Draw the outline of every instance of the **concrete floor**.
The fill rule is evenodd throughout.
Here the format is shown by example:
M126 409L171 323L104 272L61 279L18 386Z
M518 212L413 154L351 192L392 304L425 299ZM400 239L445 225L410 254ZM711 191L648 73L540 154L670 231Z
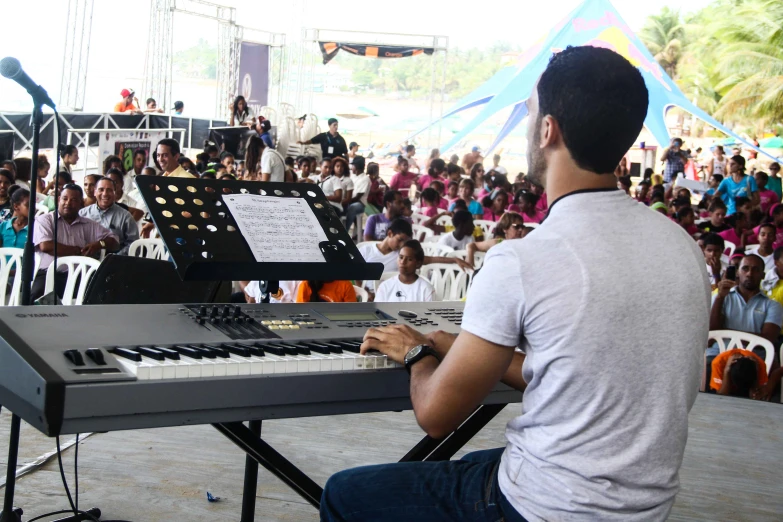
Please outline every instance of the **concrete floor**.
M189 521L240 520L244 454L210 426L199 426L93 434L79 446L80 508L97 505L103 510L103 518L135 521ZM669 520L783 521L783 467L779 465L783 436L783 410L780 405L701 395L691 414L689 439L681 475L682 488ZM320 484L336 471L354 466L396 461L422 437L411 412L401 412L268 421L262 426L264 439ZM317 521L317 511L262 468L257 491L256 521ZM16 504L26 510L25 520L46 512L68 507L55 458L40 469L18 480ZM504 425L519 411L519 405L510 405L459 453L502 446ZM25 424L18 463L24 464L53 449L55 442ZM0 461L4 474L10 416L5 409L0 417ZM63 453L67 476L73 490L73 447ZM208 503L206 491L222 498L221 502Z

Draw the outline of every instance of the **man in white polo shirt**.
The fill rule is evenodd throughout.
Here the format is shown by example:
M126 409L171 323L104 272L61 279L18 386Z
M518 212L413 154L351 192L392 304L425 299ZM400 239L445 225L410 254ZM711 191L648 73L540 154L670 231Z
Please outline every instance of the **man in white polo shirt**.
M343 471L328 480L321 501L321 520L580 521L659 521L667 519L679 487L678 475L687 437L688 413L697 395L708 330L710 288L699 247L680 227L617 191L613 170L640 133L648 106L648 94L641 74L626 59L607 49L576 46L554 56L529 97L528 154L529 176L553 198L547 219L523 240L503 242L489 252L468 296L460 335L436 334L428 338L402 325L369 329L361 351L375 349L404 364L411 374L411 398L418 423L431 437L443 438L459 426L500 380L524 392L521 413L506 426L506 448L473 453L458 461L390 464ZM655 333L626 326L640 311L656 323ZM665 264L650 252L667 252Z

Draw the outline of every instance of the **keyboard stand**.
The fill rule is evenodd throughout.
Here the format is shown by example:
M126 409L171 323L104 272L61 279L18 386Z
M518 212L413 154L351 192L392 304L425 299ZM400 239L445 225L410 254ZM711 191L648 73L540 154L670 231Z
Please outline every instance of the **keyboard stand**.
M324 489L273 448L260 437L261 421L250 421L248 426L240 422L212 424L216 429L234 443L247 454L245 470L241 522L254 522L258 464L263 466L316 508L320 510L320 501ZM480 405L469 418L456 430L448 436L441 439L436 439L426 436L399 461L402 462L449 460L455 454L504 408L506 404Z

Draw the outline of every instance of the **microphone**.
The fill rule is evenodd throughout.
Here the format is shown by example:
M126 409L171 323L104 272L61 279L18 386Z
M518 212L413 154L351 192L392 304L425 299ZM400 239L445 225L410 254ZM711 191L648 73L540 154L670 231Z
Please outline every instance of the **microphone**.
M46 105L55 110L55 104L51 99L46 91L42 86L38 85L24 72L18 59L11 57L5 57L0 62L0 75L6 78L13 80L26 89L28 93L32 96L35 102Z

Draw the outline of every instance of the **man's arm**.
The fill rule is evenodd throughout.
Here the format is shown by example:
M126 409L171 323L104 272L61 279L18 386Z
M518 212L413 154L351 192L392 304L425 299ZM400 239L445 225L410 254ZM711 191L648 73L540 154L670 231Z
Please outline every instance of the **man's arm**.
M438 256L425 256L423 263L424 265L434 263L458 264L459 267L464 271L469 269L473 269L473 265L468 263L460 258L444 257Z
M426 357L412 366L411 375L411 397L417 421L427 434L434 438L442 438L455 430L476 408L508 370L514 356L514 348L495 344L463 331L451 346L448 356L439 363L434 357ZM361 349L362 353L372 350L378 350L396 362L402 363L405 355L414 346L427 343L427 338L406 326L396 325L391 327L373 328L366 333Z
M331 196L326 196L326 200L333 201L341 204L342 200L342 189L336 189L333 195Z
M773 346L777 344L777 340L779 336L782 328L778 325L773 323L764 323L762 327L761 331L759 335L773 344Z
M729 292L738 283L724 278L718 285L718 293L714 298L711 310L709 326L710 330L719 330L724 329L724 320L723 307L724 301Z
M57 242L57 256L63 257L64 256L77 256L81 255L82 247L66 245ZM55 254L55 245L54 241L51 240L47 241L43 241L38 245L41 252L54 256Z
M271 175L271 173L266 173L262 172L260 175L260 181L266 182L270 181Z

